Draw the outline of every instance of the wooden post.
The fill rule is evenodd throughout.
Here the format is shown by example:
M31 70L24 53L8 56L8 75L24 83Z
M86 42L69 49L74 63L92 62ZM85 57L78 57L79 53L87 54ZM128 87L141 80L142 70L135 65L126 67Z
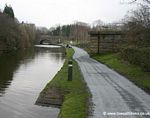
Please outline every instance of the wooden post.
M98 55L100 52L100 48L99 50L100 46L100 35L98 33L98 53L97 51Z

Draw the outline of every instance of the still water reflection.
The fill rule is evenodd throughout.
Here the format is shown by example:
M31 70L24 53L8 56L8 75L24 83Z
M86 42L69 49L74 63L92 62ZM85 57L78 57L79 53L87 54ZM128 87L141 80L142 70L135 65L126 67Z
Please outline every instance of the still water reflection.
M44 88L48 81L50 81L61 67L62 67L64 60L64 49L59 47L51 48L46 47L44 48L40 47L36 47L36 48L30 50L15 52L7 54L4 54L0 56L0 118L56 118L59 111L57 108L45 107L34 105L37 98L42 89Z

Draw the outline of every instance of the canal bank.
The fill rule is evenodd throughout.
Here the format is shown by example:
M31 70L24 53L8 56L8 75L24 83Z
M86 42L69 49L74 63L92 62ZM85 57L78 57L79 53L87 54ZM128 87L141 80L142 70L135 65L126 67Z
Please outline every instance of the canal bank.
M36 103L42 105L50 106L53 105L57 107L60 107L60 111L58 117L59 118L84 118L88 116L89 112L88 113L89 105L89 101L90 95L87 89L86 83L84 81L78 65L72 58L74 51L72 48L67 48L66 51L67 53L65 62L62 68L61 69L55 76L47 85L41 93ZM72 81L68 81L68 60L69 60L72 59L73 61L73 76Z

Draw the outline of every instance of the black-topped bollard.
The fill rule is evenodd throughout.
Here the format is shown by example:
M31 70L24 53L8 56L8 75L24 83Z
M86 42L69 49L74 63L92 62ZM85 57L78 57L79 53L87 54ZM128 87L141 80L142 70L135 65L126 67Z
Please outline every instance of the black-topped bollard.
M72 60L69 60L68 63L68 81L72 81L72 69L73 65L72 64Z

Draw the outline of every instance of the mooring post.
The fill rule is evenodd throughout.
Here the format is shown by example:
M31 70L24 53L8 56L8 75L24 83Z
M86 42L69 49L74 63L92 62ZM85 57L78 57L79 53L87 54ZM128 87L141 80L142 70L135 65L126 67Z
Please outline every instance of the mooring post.
M72 64L72 60L69 60L68 63L68 81L72 81L72 69L73 65Z

